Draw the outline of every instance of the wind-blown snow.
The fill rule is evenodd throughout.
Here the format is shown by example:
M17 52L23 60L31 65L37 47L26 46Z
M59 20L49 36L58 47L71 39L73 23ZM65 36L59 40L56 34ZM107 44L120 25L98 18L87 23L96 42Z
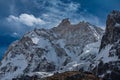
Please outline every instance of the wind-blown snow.
M87 62L83 61L79 62L74 61L70 63L69 63L65 66L63 67L63 71L60 72L69 71L74 71L72 70L76 71L74 70L78 71L80 69L85 69L83 70L88 71L89 66L90 62Z
M91 55L97 56L96 55L98 54L100 43L100 41L86 45L84 49L83 48L83 52L80 56L80 58L88 58L88 60Z
M52 76L54 74L51 72L34 72L27 74L30 76L36 75L40 78L49 77L47 76Z
M105 63L107 63L111 61L117 61L118 60L118 56L115 55L111 57L112 56L108 56L111 55L109 53L112 46L113 45L107 45L104 49L103 48L97 57L97 60L101 60Z

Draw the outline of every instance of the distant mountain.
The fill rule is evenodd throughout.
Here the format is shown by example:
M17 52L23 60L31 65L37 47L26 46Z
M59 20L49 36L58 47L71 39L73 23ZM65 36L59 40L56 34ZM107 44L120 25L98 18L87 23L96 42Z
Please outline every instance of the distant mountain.
M62 72L76 70L82 69L87 71L92 69L89 69L90 64L93 62L95 57L99 50L100 40L103 33L103 31L102 29L91 24L87 22L84 22L84 21L74 25L70 23L69 19L65 19L61 21L61 22L58 26L51 29L35 29L32 31L27 33L19 40L11 44L3 58L1 62L0 69L0 78L1 80L5 80L9 79L10 80L17 77L18 78L24 75L28 75L31 76L35 74L39 74L40 77L44 77L54 73L55 72Z

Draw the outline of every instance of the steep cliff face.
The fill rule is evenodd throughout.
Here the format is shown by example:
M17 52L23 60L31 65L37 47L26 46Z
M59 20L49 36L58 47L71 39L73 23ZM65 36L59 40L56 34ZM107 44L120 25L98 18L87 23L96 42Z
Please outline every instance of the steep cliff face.
M101 44L98 56L97 57L98 62L101 62L98 65L98 74L106 80L110 79L113 80L120 80L120 12L118 11L113 11L108 15L106 23L106 28L105 33L102 38Z
M101 44L101 48L100 49L105 47L105 46L109 44L113 44L113 43L118 41L120 36L120 12L118 11L114 11L110 13L107 18L106 25L106 30L104 35L103 36Z
M39 72L39 73L45 76L44 73L42 74L42 72L50 72L51 73L55 71L64 71L69 67L65 67L68 66L70 64L75 64L70 67L70 65L68 70L73 70L74 68L76 69L78 65L74 62L79 62L83 59L85 54L89 53L91 55L92 53L86 52L84 51L87 49L86 45L89 45L92 43L99 41L100 38L103 32L103 30L90 24L86 22L80 22L79 24L73 25L72 25L68 19L64 19L58 26L51 29L36 29L32 31L27 33L19 40L15 42L11 45L10 46L1 62L0 69L0 79L3 80L9 79L10 80L13 78L22 76L23 75L29 74L29 75L34 73ZM94 46L91 45L91 50ZM92 59L92 55L91 58L89 59ZM83 54L83 56L80 55ZM94 55L97 53L93 54ZM84 48L85 46L85 50Z

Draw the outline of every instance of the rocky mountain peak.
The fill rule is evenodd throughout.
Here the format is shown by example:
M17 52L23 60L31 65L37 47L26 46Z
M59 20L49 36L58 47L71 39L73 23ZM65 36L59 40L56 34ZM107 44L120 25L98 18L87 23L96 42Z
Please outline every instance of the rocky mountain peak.
M120 12L116 10L114 10L108 15L106 23L106 26L113 26L117 23L120 23Z
M71 24L69 20L69 18L64 18L66 19L63 19L59 25L59 27L63 27L68 26Z
M106 29L101 41L101 45L99 50L99 54L97 56L97 61L100 62L97 69L99 76L100 74L103 79L104 77L104 80L109 80L107 79L114 80L120 80L120 13L119 11L115 11L115 10L113 11L108 15L106 23Z
M63 20L62 20L60 24L58 26L51 29L35 29L32 31L27 33L19 40L11 45L8 50L5 57L1 62L0 69L1 74L0 75L0 80L11 80L11 79L16 77L21 76L24 74L26 75L32 73L40 72L42 74L41 72L49 72L51 73L55 71L61 71L78 70L79 69L78 65L79 66L78 62L82 59L84 59L84 55L89 56L85 54L88 53L90 54L89 59L90 58L95 56L93 55L96 54L98 50L96 52L88 52L91 51L94 47L95 49L98 48L93 46L96 44L91 44L98 41L102 34L103 30L99 28L89 24L82 22L78 24L70 24L70 22L68 18ZM86 49L88 49L88 46L92 46L90 50L87 51ZM84 53L80 59L80 55L84 52ZM83 64L87 64L85 63L83 61ZM83 68L87 69L86 67ZM95 54L91 55L93 53Z
M100 50L106 46L106 45L111 44L112 44L120 39L120 12L118 11L113 10L108 16L106 22L106 27L105 34L103 36L101 44Z

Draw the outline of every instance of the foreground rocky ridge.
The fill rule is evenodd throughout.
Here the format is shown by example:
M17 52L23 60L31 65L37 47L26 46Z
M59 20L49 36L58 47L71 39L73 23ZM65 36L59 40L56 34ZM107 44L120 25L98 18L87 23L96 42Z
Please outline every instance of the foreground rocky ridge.
M58 26L51 29L36 29L32 31L27 33L19 40L15 42L11 45L10 46L3 59L1 62L0 69L0 79L3 80L9 79L10 80L13 78L20 77L23 75L31 75L31 76L37 73L42 77L48 76L49 74L53 74L55 72L61 72L77 70L81 69L86 70L92 70L89 68L90 64L95 60L92 58L95 58L97 53L98 53L100 42L100 38L103 32L103 30L87 22L81 22L75 25L72 25L69 21L68 19L64 19ZM42 74L44 73L47 74L47 75Z
M89 72L85 72L75 71L67 71L63 73L56 73L52 76L44 78L38 78L37 75L31 76L33 77L27 76L23 76L20 78L15 78L12 80L101 80L93 74Z

